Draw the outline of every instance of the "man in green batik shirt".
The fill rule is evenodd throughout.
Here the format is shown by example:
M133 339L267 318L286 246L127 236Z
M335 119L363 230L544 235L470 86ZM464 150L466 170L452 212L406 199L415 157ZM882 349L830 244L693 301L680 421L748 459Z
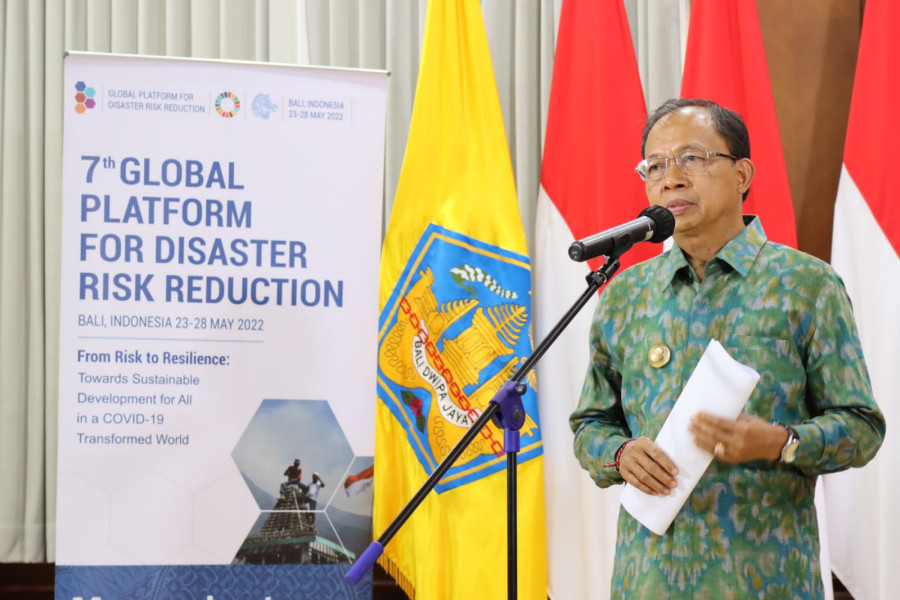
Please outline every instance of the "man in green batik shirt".
M620 510L612 598L805 599L823 597L814 491L817 475L865 465L876 454L885 433L885 420L874 400L848 297L839 277L828 265L811 256L767 240L760 220L741 211L754 174L748 132L739 115L705 100L669 100L647 118L642 141L643 161L637 166L651 204L666 207L675 215L674 246L669 252L622 272L604 291L591 327L591 361L579 405L570 418L576 456L600 488L626 482L648 494L667 495L676 485L677 465L653 442L711 338L719 341L734 359L759 371L760 380L736 422L699 412L691 421L692 441L715 457L664 536L654 534L625 511Z

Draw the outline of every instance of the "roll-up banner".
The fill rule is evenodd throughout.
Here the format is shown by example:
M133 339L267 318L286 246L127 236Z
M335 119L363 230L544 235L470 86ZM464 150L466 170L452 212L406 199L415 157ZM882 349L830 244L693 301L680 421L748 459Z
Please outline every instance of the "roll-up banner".
M381 72L147 57L70 53L65 60L65 118L62 253L56 599L197 599L370 598L371 585L348 587L341 578L371 539L371 494L378 282L387 73Z

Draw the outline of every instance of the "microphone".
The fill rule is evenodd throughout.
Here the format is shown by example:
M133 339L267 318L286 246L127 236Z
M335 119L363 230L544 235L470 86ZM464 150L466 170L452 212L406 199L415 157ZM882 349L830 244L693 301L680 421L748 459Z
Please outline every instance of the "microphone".
M600 256L621 255L635 244L644 241L659 243L671 236L674 230L675 220L671 212L662 206L652 206L643 210L638 218L624 224L579 240L571 244L568 250L569 257L575 261L582 262Z

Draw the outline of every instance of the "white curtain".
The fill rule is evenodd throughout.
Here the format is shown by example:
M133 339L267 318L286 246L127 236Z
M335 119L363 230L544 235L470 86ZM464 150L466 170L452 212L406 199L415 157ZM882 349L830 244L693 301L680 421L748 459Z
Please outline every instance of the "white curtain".
M388 218L401 166L413 103L427 0L0 0L0 301L0 562L54 561L58 353L63 105L63 58L66 50L227 59L381 69L390 70L386 142L384 223ZM488 0L482 5L518 189L524 228L529 238L533 233L544 127L546 118L558 19L562 0ZM626 0L645 88L651 107L678 92L688 0Z

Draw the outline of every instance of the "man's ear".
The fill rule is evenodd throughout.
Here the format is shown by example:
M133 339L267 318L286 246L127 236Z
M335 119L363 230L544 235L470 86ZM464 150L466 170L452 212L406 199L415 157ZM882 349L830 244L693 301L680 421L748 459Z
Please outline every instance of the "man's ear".
M737 170L737 180L739 193L743 195L749 188L755 173L755 166L749 158L738 159L736 164Z

